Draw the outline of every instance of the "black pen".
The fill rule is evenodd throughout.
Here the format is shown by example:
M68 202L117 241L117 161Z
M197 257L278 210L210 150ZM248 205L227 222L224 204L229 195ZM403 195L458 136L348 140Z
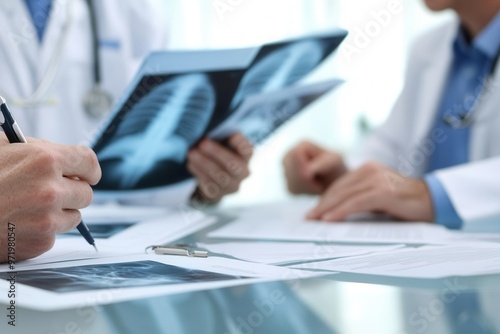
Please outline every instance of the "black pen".
M4 122L0 124L4 131L10 143L28 143L20 128L14 119L7 106L5 99L0 95L0 109L2 113L4 118ZM97 252L98 252L94 239L91 234L88 228L83 221L78 224L77 229L87 242L94 247Z

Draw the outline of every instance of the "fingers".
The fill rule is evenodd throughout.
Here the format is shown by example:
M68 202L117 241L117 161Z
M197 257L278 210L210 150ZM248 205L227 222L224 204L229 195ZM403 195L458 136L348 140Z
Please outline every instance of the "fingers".
M326 192L323 195L318 205L307 214L307 219L319 219L323 220L326 213L330 212L336 208L342 203L350 198L366 191L370 188L370 180L359 179L359 170L346 175L330 186Z
M100 167L95 152L88 147L80 146L66 146L66 159L63 161L67 163L63 165L63 175L68 176L75 176L82 180L87 181L90 185L94 185L98 183L102 176Z
M84 181L66 178L62 178L62 192L63 192L60 196L62 200L61 205L62 209L80 209L84 208L88 206L92 203L93 197L93 192L91 187L88 183Z
M316 194L322 194L328 187L328 186L347 171L342 157L337 153L328 151L310 142L303 142L289 152L285 157L283 161L288 188L291 193L297 194L301 193Z
M310 162L314 160L323 150L318 146L312 143L306 141L301 143L291 150L289 156L303 171L306 175L309 168Z
M199 184L199 188L204 199L214 202L218 201L226 194L232 193L237 191L241 182L249 175L248 164L248 159L250 159L252 152L250 143L245 139L239 135L234 135L229 139L229 144L235 151L222 146L214 141L209 140L205 140L200 144L198 148L192 150L188 156L188 169L197 179Z
M55 235L58 233L64 233L76 227L81 221L81 213L77 210L61 210L55 213L40 215L38 220L34 221L30 219L26 221L16 221L16 229L17 235L21 236L16 243L16 258L19 260L29 259L40 255L50 250L53 246L55 242Z
M193 150L189 155L188 168L198 180L199 184L203 186L207 186L208 184L216 181L218 186L224 188L228 187L230 183L230 178L229 174L222 170L220 166L212 160L206 156L198 150Z
M309 171L309 166L311 159L313 159L319 151L319 148L315 145L308 142L302 142L286 154L283 160L284 173L287 182L287 186L290 193L295 194L307 193L312 194L318 194L324 189L321 183L314 179L314 174Z
M82 146L77 146L61 145L38 142L32 145L39 145L40 149L39 163L43 166L57 170L59 170L62 176L73 177L83 180L92 185L97 184L101 177L101 170L96 155L90 148ZM51 146L51 150L47 150L47 146Z
M306 216L310 219L318 219L331 221L337 219L345 219L348 215L362 212L379 210L383 209L378 199L381 197L388 198L385 183L385 179L380 176L388 172L388 168L373 162L369 162L354 171L349 172L332 184L322 197L319 204ZM374 192L378 194L370 203L365 203L363 200L368 193L372 194Z
M200 185L206 184L213 181L210 176L209 173L203 165L203 161L204 159L199 152L195 151L189 153L187 168L190 172L197 180Z
M331 185L322 197L319 204L307 215L308 219L319 219L327 221L340 221L353 214L369 212L381 212L402 220L427 221L433 219L432 202L424 181L412 179L406 179L388 167L370 161L357 170L349 173ZM398 180L396 186L392 182L393 178Z
M80 211L73 209L64 209L66 210L62 210L61 217L58 224L56 224L56 233L64 233L69 231L76 227L82 220L82 217Z
M32 233L42 236L49 236L57 234L66 232L76 227L82 220L80 211L73 209L66 209L62 210L61 209L57 210L51 211L41 215L39 220L35 222L31 223L31 229Z
M345 220L348 216L359 213L370 212L376 211L378 207L379 198L374 191L370 191L366 192L362 191L363 192L358 192L348 197L338 205L324 211L321 217L321 220L331 222Z
M335 180L345 173L348 170L345 166L343 158L339 154L332 152L325 151L316 156L314 159L312 159L308 167L308 173L310 173L310 177L318 178L323 184L328 185Z
M216 168L219 169L230 172L234 176L238 176L242 179L248 175L244 175L244 170L247 164L247 160L237 153L235 153L232 151L211 140L204 140L199 146L199 152L207 159L214 163ZM209 165L213 167L213 163Z
M16 235L22 235L22 238L18 238L16 241L16 260L24 260L36 257L50 250L53 246L55 242L55 234L37 234L33 231L27 231L25 232L17 230L17 227L23 224L16 224ZM4 262L8 259L3 259L0 255L0 263Z
M236 133L229 138L229 146L240 156L246 161L248 162L251 158L253 154L253 145L249 142L247 138L240 133Z

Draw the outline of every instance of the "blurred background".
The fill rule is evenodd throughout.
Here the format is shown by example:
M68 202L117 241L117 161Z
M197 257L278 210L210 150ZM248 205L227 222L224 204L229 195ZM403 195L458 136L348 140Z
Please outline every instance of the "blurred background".
M225 199L223 205L234 205L284 199L287 195L280 161L288 150L303 139L309 139L329 148L348 154L357 148L361 140L369 131L385 120L402 87L407 54L413 40L421 33L448 18L450 13L435 14L427 10L421 0L257 0L185 0L181 1L163 1L170 28L169 49L196 49L246 47L293 36L340 27L349 31L350 35L333 57L329 58L307 81L321 80L339 76L347 81L344 85L305 110L290 121L275 134L256 149L251 165L252 176L242 185L240 192ZM402 5L401 14L386 16L383 21L376 21L379 14L393 4ZM359 35L368 30L372 36L362 41Z

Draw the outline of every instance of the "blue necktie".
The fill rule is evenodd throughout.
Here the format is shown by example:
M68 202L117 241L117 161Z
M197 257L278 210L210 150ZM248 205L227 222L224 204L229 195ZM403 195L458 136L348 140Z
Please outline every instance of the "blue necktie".
M469 151L470 131L470 127L458 128L454 128L444 123L443 118L447 115L455 115L466 112L470 109L470 104L478 98L477 92L481 90L479 78L487 77L490 64L487 57L474 50L468 54L462 54L455 45L455 57L444 93L440 109L433 128L442 130L447 139L442 143L436 145L435 151L431 154L427 171L431 172L435 170L449 167L468 162L469 160Z
M48 20L52 3L52 0L24 0L27 6L32 18L34 26L36 29L39 41L42 41L44 33Z

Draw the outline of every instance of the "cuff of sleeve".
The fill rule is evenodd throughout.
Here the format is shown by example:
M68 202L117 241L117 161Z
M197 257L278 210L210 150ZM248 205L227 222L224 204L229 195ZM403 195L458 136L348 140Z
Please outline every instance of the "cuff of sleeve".
M448 195L442 184L436 176L432 174L429 174L424 177L424 179L431 194L434 210L435 217L434 218L436 223L444 226L450 229L461 229L463 222L459 216L450 200Z

